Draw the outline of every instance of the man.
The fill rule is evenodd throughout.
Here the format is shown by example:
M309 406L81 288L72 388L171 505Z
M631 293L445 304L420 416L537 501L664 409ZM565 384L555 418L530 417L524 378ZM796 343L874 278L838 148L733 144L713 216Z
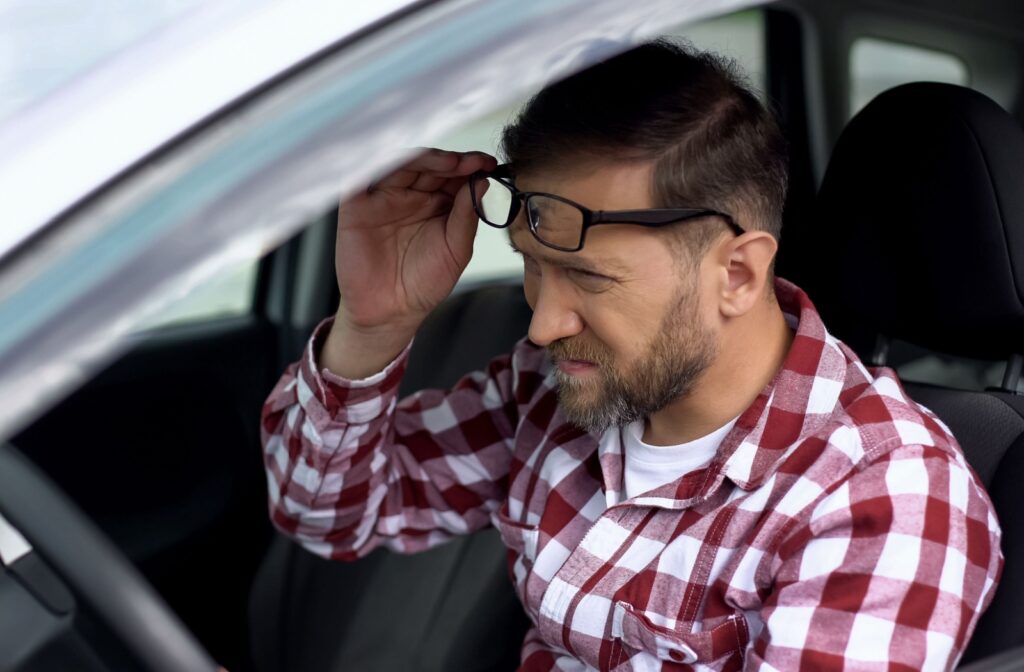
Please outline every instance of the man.
M867 370L849 349L828 334L806 294L772 274L786 186L785 144L770 113L714 58L659 41L615 58L542 91L503 134L504 167L482 153L426 152L341 205L335 267L342 299L336 317L318 327L300 361L288 369L265 406L263 429L274 523L317 554L354 559L381 544L410 553L494 524L511 551L514 585L534 625L523 644L522 669L740 669L946 669L954 665L991 596L1000 569L999 532L989 500L945 426L907 398L890 369ZM523 256L525 292L533 313L527 341L446 391L427 391L395 401L409 343L427 313L448 295L469 260L478 219L508 229L511 244Z

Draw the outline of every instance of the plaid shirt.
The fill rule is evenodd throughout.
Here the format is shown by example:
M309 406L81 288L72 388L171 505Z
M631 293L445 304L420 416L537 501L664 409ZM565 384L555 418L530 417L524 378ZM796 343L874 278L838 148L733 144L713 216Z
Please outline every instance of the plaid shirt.
M998 526L991 503L947 427L933 413L910 401L891 369L867 370L847 347L828 334L807 295L787 281L776 280L776 294L796 337L780 371L740 418L709 465L631 499L624 499L622 442L619 429L591 436L567 422L558 407L552 367L543 350L525 341L482 371L467 375L449 391L422 391L398 403L396 393L405 362L405 352L381 373L362 381L347 381L316 367L316 352L328 326L321 324L300 361L290 366L265 404L262 428L273 522L316 554L351 560L382 544L401 552L417 552L493 524L508 547L514 586L533 624L522 647L522 670L831 669L888 670L948 669L954 665L992 595L1002 566Z

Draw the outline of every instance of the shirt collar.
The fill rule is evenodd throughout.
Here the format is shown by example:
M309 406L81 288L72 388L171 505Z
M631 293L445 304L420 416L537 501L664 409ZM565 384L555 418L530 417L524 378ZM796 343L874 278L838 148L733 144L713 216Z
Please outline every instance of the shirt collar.
M792 283L776 277L775 288L777 300L790 326L795 328L794 339L782 366L752 404L740 417L735 428L724 441L716 462L722 462L722 473L741 488L752 489L766 481L793 449L820 429L834 414L842 391L848 386L847 376L853 355L828 333L816 309L806 293ZM860 365L865 377L869 375Z

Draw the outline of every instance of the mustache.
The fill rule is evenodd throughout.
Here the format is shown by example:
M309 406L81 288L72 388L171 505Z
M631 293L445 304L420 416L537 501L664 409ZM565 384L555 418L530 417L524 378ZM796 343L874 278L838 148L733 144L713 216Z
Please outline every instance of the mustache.
M600 345L578 338L568 338L553 342L546 347L548 354L555 363L568 360L585 361L602 366L609 364L611 360L610 354L607 349Z

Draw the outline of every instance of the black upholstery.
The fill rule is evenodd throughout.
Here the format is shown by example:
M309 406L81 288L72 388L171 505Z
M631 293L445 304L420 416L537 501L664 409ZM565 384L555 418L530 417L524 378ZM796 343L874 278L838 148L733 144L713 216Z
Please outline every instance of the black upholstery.
M880 95L850 122L836 145L820 189L816 219L783 243L800 248L803 260L791 278L812 294L828 298L819 302L827 325L848 333L864 322L890 337L921 344L942 352L981 359L1001 359L1021 350L1024 337L1024 135L1015 121L994 102L975 91L947 84L921 83L899 86Z
M1024 431L1007 448L996 473L988 486L990 495L997 509L1003 531L1002 548L1006 562L997 592L989 609L982 617L972 641L964 658L964 662L986 657L1013 647L1024 645L1024 611L1021 607L1021 601L1024 595L1024 527L1021 523L1021 515L1024 510L1024 490L1021 486L1021 476L1024 472ZM1019 397L1014 402L1014 408L1020 416L1024 416L1024 405Z
M258 672L439 670L494 671L515 669L528 622L509 579L505 549L495 531L489 529L417 555L399 555L380 548L357 562L348 563L323 560L277 534L255 580L250 602L251 649ZM402 388L403 395L424 387L447 387L468 371L482 367L492 357L508 351L526 332L530 315L519 285L490 285L454 296L436 310L417 335Z
M800 266L790 275L809 292L833 333L882 364L886 352L875 345L896 338L936 352L992 360L1007 359L1024 352L1024 131L995 103L974 91L945 84L920 83L901 86L880 95L849 123L836 146L817 199L816 217L803 231L786 233L801 252ZM962 661L967 662L1024 643L1024 543L1020 530L1024 508L1024 490L1018 485L1024 456L1024 397L1005 391L980 392L904 383L911 397L933 410L953 431L972 466L988 487L1004 532L1005 567L1001 584Z
M510 351L515 343L526 335L532 313L525 300L521 282L484 284L451 297L434 312L418 332L410 357L410 361L400 389L401 396L428 387L448 388L469 371L483 367L491 358Z
M1009 446L1024 438L1024 397L1007 393L963 391L904 381L904 386L914 400L935 412L950 428L961 443L970 445L968 456L972 467L986 486L992 483L1000 462Z

